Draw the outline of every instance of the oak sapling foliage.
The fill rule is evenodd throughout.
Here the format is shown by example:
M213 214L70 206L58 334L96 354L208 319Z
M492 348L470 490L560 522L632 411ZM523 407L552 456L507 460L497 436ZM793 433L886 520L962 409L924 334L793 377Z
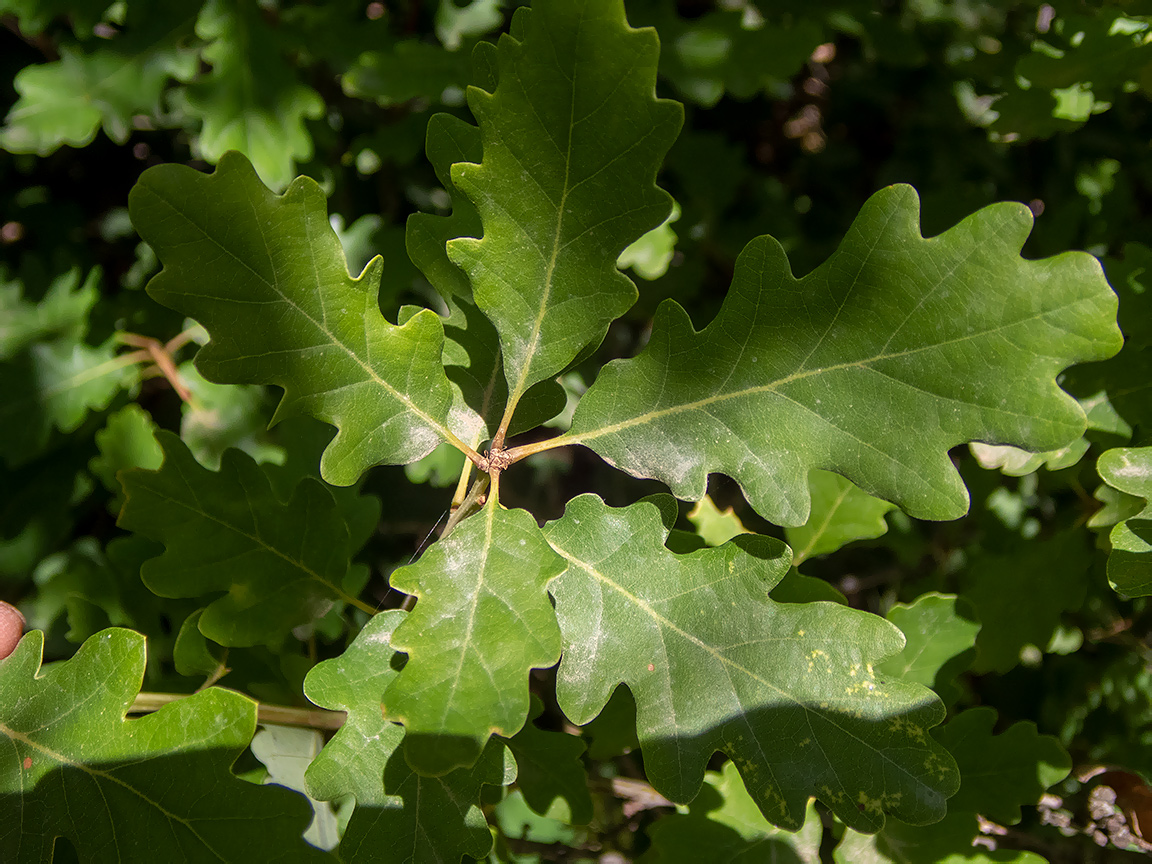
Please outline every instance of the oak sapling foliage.
M1041 825L1037 813L1090 835L1100 826L1076 820L1074 760L1148 771L1118 732L1093 741L1087 716L1138 732L1149 720L1138 686L1149 554L1143 264L1152 254L1126 237L1145 217L1108 185L1122 162L1093 156L1065 193L1045 185L1045 212L1063 213L1062 245L1037 226L1015 159L1050 152L1055 132L1080 159L1080 119L957 59L962 46L997 44L1048 95L1088 85L1110 95L1091 123L1128 123L1127 52L1150 22L1101 9L1057 19L1087 35L1057 48L999 14L938 23L921 10L899 20L845 3L787 13L728 3L687 19L670 0L538 0L515 9L444 1L435 14L339 10L286 3L257 15L229 2L165 13L129 2L116 20L68 18L77 44L20 71L0 148L39 154L161 124L184 130L134 181L107 242L137 231L132 265L85 277L78 266L38 286L29 263L0 295L13 325L0 329L0 453L13 498L1 509L0 585L22 609L0 605L0 846L20 861L50 861L63 837L84 861L146 861L168 848L191 860L588 861L612 852L646 862L762 860L935 861L964 856L990 831L1015 862L1086 841ZM856 80L891 88L877 69L900 61L943 130L931 154L867 157L843 135L867 135ZM24 36L57 40L54 12L13 12ZM1137 812L1120 804L1112 844L1143 848ZM732 117L784 105L770 135ZM985 186L931 184L986 169ZM378 190L394 225L362 206ZM1094 681L1130 695L1103 706ZM847 212L833 230L804 214ZM776 164L778 148L792 148L796 171ZM314 83L338 73L341 93Z

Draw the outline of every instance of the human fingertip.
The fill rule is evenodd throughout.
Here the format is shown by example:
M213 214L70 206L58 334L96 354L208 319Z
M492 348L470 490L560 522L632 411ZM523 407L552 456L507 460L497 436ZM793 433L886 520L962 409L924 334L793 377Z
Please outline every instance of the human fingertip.
M11 654L22 637L26 623L25 618L17 608L0 600L0 661Z

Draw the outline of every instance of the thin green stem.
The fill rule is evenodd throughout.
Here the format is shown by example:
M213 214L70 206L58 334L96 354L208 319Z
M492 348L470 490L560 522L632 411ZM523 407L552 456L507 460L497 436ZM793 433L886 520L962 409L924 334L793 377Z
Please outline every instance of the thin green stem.
M442 432L447 442L457 449L464 453L466 457L482 471L487 471L488 461L474 449L447 429L443 429Z
M580 438L564 434L555 437L511 448L504 452L509 464L513 464L531 455L549 450L580 443Z
M72 386L78 383L86 383L123 368L129 367L150 359L146 352L137 351L118 356L88 369L69 379L65 383ZM53 395L63 391L67 387L56 387L48 391Z
M500 471L493 471L491 475L491 489L488 496L487 505L492 508L499 507L499 491Z
M470 461L464 463L453 497L452 502L453 508L458 507L462 504L466 497L471 479L472 469L474 462ZM478 447L481 441L482 432L479 429L474 435L470 446L474 449Z
M461 472L452 500L452 506L457 509L466 498L472 473L473 463L466 461Z
M258 723L266 723L296 726L326 730L335 730L340 728L346 720L346 712L337 712L318 709L304 709L258 703L257 712ZM195 694L183 694L140 692L127 713L153 713L168 704Z
M208 677L205 681L197 690L198 692L214 685L232 670L226 665L229 649L224 647L223 656L216 668Z
M440 537L441 541L447 537L461 521L479 509L481 500L489 485L490 479L489 474L482 474L476 480L464 501L453 512Z
M342 591L340 593L341 597L345 602L370 615L376 614L376 609L359 599Z

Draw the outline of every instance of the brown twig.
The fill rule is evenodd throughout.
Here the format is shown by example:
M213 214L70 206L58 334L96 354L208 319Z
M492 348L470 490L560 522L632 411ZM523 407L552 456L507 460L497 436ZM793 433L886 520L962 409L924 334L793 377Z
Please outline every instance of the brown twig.
M177 370L173 355L179 348L191 341L191 331L185 331L163 344L157 339L132 333L119 333L116 338L121 343L138 349L139 358L141 362L146 359L151 360L155 368L169 383L183 402L194 404L193 396Z

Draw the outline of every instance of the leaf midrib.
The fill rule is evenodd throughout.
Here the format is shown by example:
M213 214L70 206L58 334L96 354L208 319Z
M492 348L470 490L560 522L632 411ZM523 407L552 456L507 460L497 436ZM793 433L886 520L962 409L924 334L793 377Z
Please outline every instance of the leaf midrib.
M818 541L827 531L834 517L849 495L852 488L851 486L845 486L825 513L825 517L819 526L816 526L804 548L795 552L793 566L797 567L805 561Z
M508 420L526 389L526 382L538 350L544 320L548 310L548 305L553 287L553 278L560 251L565 205L570 191L570 176L572 153L572 136L575 125L576 85L579 63L574 63L569 87L570 101L569 119L565 152L564 180L560 199L556 207L556 220L551 253L546 269L539 305L528 343L524 353L525 359L521 366L514 389L509 395L506 416ZM579 42L584 22L584 7L579 11L573 39Z
M769 383L713 395L705 398L644 413L620 422L563 437L563 444L577 444L637 426L654 422L665 417L700 409L731 400L767 393L776 393L780 388L800 380L847 369L870 369L872 364L902 358L991 335L1046 317L1083 302L1083 297L1072 302L985 330L942 341L894 352L877 354L871 357L792 373ZM956 396L945 396L925 390L908 381L892 378L899 383L937 399L959 401ZM1001 413L1015 414L999 407ZM886 374L872 368L878 374ZM1030 415L1016 414L1022 417Z

